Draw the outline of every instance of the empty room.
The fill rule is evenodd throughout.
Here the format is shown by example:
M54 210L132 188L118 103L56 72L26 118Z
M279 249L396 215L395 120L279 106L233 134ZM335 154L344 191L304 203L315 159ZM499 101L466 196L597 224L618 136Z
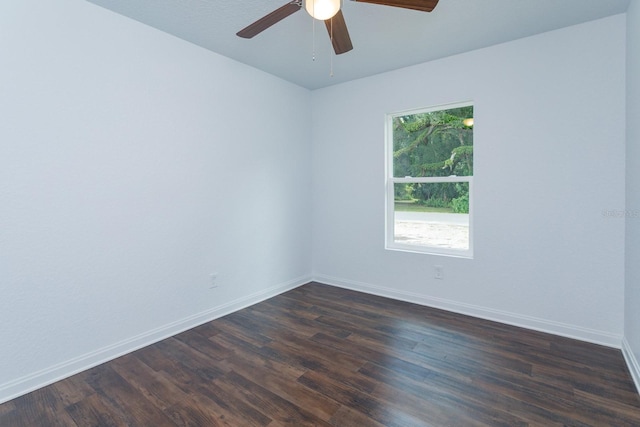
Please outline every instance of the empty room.
M640 0L331 0L226 2L219 0L19 0L0 3L0 426L640 426L640 130Z

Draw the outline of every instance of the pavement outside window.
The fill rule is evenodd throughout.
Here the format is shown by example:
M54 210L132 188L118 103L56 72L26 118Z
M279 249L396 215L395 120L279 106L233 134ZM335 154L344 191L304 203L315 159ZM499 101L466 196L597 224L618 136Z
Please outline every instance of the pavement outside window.
M463 214L435 213L423 212L404 212L396 211L394 221L395 241L401 243L433 247L457 249L469 249L469 214Z

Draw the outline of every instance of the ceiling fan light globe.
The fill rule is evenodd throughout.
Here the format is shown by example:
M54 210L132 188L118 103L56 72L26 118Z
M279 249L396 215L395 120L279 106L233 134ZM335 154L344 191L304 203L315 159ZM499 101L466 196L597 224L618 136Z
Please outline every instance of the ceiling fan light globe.
M340 0L305 0L305 8L310 15L314 18L320 20L326 20L332 18L340 9Z

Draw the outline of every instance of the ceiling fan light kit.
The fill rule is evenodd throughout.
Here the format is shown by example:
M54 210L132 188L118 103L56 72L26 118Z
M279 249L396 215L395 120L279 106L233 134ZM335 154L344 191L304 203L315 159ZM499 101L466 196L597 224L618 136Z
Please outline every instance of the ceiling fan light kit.
M308 13L314 18L319 20L323 20L331 19L340 9L340 0L305 0L305 8Z
M351 41L344 17L341 10L341 0L305 0L305 8L312 17L324 21L336 55L345 53L353 49ZM238 37L251 38L296 12L302 8L302 0L291 0L291 1L254 22L237 33ZM377 4L384 6L391 6L425 12L431 12L436 6L439 0L352 0L358 2Z

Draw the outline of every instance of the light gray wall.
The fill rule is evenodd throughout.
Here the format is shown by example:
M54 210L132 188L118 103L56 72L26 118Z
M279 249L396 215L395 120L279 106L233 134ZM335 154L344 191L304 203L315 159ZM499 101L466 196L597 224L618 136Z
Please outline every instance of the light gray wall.
M638 389L640 390L640 240L640 131L638 127L640 115L640 2L631 1L627 14L627 113L626 180L626 270L625 321L625 349L627 358Z
M624 285L624 221L606 216L606 210L625 209L625 15L620 15L328 88L313 92L313 223L314 229L313 276L321 281L620 347L623 333ZM470 100L475 104L475 175L474 216L475 256L472 260L384 250L384 113ZM434 280L434 265L443 265L445 280Z
M310 112L309 91L172 37L81 0L22 0L0 3L0 218L0 401L50 380L199 322L307 281L310 276ZM219 272L219 288L209 290L209 273Z

